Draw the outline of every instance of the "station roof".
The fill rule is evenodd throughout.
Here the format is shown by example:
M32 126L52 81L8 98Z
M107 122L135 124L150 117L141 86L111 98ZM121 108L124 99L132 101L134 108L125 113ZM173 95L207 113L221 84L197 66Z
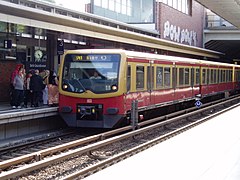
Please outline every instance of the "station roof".
M61 14L57 14L53 12L48 12L41 9L23 6L18 4L11 3L4 1L0 1L0 10L1 8L0 17L1 21L14 23L34 27L56 31L60 32L64 32L89 37L118 42L127 43L135 45L139 45L156 49L161 49L176 52L194 55L205 57L218 58L223 54L218 52L201 48L190 46L185 45L160 39L157 37L152 37L148 35L142 34L137 33L133 31L128 31L124 29L104 25L82 19L77 18L66 15Z
M240 29L240 0L195 0L197 1L204 6L220 16L221 17L235 26L239 29Z
M227 27L219 27L219 29L216 29L212 28L209 30L205 30L205 35L209 36L209 35L213 38L211 39L205 43L205 47L212 50L224 53L228 58L236 59L240 59L240 53L239 49L240 43L240 0L197 0L198 2L204 6L236 27L236 29L232 28L228 29Z

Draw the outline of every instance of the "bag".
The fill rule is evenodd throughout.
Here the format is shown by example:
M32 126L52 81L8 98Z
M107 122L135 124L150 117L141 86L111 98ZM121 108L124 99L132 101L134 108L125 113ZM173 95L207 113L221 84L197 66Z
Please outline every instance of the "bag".
M42 83L42 90L44 90L46 88L46 84Z

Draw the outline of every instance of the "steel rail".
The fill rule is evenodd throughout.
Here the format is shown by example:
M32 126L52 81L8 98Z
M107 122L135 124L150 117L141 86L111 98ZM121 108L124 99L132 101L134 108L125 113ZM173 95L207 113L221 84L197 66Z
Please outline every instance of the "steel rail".
M237 104L225 109L211 115L203 118L197 121L185 126L166 134L142 144L136 147L130 149L124 152L118 154L114 156L100 162L76 172L62 178L62 180L70 180L76 178L83 178L92 174L109 166L121 161L142 151L151 147L176 135L194 127L225 112L229 110L237 107L240 106L240 103Z
M33 159L40 160L32 164L21 167L20 168L11 170L12 171L3 172L0 174L0 178L13 178L22 174L30 172L37 169L42 168L50 164L58 162L80 154L88 153L99 148L120 140L130 137L132 137L136 135L155 128L163 126L167 124L172 123L180 119L182 119L197 113L205 111L216 107L216 104L197 110L199 111L191 112L187 114L184 114L180 116L172 118L160 123L151 125L147 127L130 132L126 134L116 136L93 144L63 153L47 159L42 160L45 156L53 154L62 151L91 142L101 140L109 136L113 136L115 134L132 129L132 127L130 126L97 135L92 136L75 141L44 150L34 153L20 157L10 160L5 161L0 163L0 168L5 169L8 167L24 162L30 161ZM224 102L220 102L217 106L233 101L239 101L240 96L237 96L228 100ZM162 120L162 117L154 119L155 123L157 120ZM165 118L169 118L169 115L166 115ZM143 124L139 123L140 127Z

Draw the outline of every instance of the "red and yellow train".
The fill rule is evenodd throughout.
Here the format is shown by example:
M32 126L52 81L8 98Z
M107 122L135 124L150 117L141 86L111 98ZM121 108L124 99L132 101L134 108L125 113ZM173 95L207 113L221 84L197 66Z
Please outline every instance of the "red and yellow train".
M177 106L187 102L193 101L197 96L202 98L211 97L218 95L226 95L236 93L240 88L240 66L232 64L213 62L202 60L161 55L137 52L115 49L90 49L88 50L70 50L65 53L60 67L59 88L60 95L59 106L59 110L60 114L68 125L74 127L88 127L111 128L118 126L121 123L127 123L131 110L131 105L134 100L138 100L138 106L139 114L143 115L147 112L152 112L157 109L164 107L173 105Z

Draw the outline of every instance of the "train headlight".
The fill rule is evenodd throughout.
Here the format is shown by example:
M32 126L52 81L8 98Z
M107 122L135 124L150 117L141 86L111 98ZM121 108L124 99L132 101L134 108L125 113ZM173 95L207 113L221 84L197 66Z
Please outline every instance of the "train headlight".
M95 108L90 109L92 110L92 114L95 114L96 111Z
M115 85L112 85L111 88L114 92L115 91L119 88Z
M68 85L66 84L64 84L63 87L64 90L68 89Z

